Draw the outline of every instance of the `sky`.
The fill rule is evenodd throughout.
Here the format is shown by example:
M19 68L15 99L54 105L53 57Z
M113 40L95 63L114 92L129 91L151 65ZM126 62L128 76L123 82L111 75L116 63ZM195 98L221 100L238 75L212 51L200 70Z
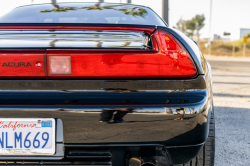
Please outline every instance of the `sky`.
M231 32L231 39L235 40L239 39L240 35L240 28L250 28L250 23L249 19L250 11L249 7L250 5L250 0L212 0L212 23L211 36L216 33L222 37L224 32ZM201 31L201 38L209 38L210 13L210 0L169 0L169 26L171 27L175 26L179 19L181 18L185 20L190 19L197 14L204 14L206 19L205 22L205 27ZM6 13L12 9L18 6L26 5L31 4L31 0L0 0L0 16ZM162 0L132 0L132 3L151 7L154 10L162 17ZM97 2L97 0L56 0L59 2ZM33 4L42 3L50 3L50 0L33 0ZM121 2L125 3L127 0L105 0L105 2Z

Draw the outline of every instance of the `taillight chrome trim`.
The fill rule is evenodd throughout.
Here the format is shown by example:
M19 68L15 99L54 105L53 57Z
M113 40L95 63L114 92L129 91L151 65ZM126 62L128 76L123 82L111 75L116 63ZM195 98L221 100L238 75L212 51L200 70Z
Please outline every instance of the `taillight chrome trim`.
M152 50L151 44L152 42L149 34L143 31L113 30L112 31L108 30L84 30L82 31L78 30L74 31L66 29L61 31L57 30L52 31L50 30L14 30L4 30L0 31L0 48L35 48L64 48L91 49L101 50L104 49L113 49L120 50L118 49L127 50Z
M117 46L111 47L101 47L97 49L95 48L95 44L96 43L92 43L92 47L86 47L88 46L83 47L77 46L74 44L70 46L65 47L65 43L60 46L60 39L56 39L59 37L55 37L53 40L51 39L46 43L38 42L37 45L31 47L27 46L34 40L40 41L36 37L30 41L27 41L27 43L21 44L16 44L16 46L12 44L11 46L7 44L0 47L0 49L25 49L29 48L34 49L34 48L43 49L50 49L51 47L55 48L72 49L72 48L92 50L126 50L151 51L155 49L153 48L149 49L143 45L146 37L151 35L155 30L156 26L132 25L125 25L105 24L50 24L0 24L0 33L4 33L6 30L11 35L10 31L15 31L20 30L28 32L47 31L54 30L60 34L66 31L70 31L71 36L73 32L77 33L84 30L86 31L101 32L99 33L106 32L126 33L131 32L132 36L136 36L135 34L137 33L137 38L131 39L129 46L124 46L121 44ZM25 35L22 33L15 32L15 34L20 35ZM138 34L141 33L139 36L141 36L141 40L138 39ZM58 42L55 46L54 41ZM16 37L19 39L21 37ZM52 47L50 43L52 43ZM41 34L45 35L44 33ZM20 42L15 42L18 43ZM94 48L93 45L94 44Z

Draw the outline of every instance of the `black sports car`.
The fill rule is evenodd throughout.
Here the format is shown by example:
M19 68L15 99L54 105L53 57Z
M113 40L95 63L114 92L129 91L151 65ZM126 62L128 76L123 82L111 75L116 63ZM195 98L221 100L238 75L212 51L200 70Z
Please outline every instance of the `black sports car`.
M95 165L130 166L173 165L182 164L189 166L214 166L214 119L211 68L204 57L200 52L196 43L180 32L169 27L152 9L143 6L128 4L100 3L53 3L18 7L0 18L0 156L0 165Z

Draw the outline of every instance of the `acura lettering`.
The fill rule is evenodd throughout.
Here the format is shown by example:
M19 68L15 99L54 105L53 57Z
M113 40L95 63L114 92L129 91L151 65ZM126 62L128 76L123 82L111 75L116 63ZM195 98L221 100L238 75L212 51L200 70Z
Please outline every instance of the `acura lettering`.
M27 62L28 63L24 62L4 62L2 65L2 67L32 67L31 63Z

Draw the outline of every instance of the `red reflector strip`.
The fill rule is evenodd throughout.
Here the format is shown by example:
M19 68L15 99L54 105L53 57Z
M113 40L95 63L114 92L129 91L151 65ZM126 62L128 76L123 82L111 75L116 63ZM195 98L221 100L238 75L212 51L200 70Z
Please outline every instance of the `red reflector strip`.
M159 68L162 66L159 62L159 58L157 54L135 53L115 53L117 52L104 53L90 52L86 53L86 51L71 51L71 53L65 53L63 52L51 53L55 51L49 51L48 56L51 57L58 55L71 55L72 69L72 76L65 76L57 75L59 77L65 77L88 78L96 78L94 79L101 78L99 79L106 78L136 78L163 77L165 74L159 75ZM56 75L48 75L51 77L55 77Z
M44 51L15 51L17 52L11 51L0 51L0 77L6 77L4 76L13 77L45 77L44 58L45 56Z
M101 30L106 31L104 30L119 31L136 31L145 32L150 34L156 29L154 28L147 28L129 27L105 27L99 26L101 27L95 26L97 27L87 26L0 26L0 29L8 29L6 30L13 29L34 29L39 30L37 29L56 30L89 30L93 31L97 30Z
M86 51L66 50L62 51L50 50L47 55L48 57L57 56L64 56L71 55L72 75L49 75L49 77L54 78L73 78L96 79L113 79L117 78L121 79L150 78L159 79L170 78L186 78L191 76L195 76L196 72L191 60L186 60L185 58L179 62L182 62L178 66L178 59L175 61L168 56L161 53L155 52L139 52L117 52L113 51L108 52ZM192 72L181 64L186 62L186 61L190 62L194 71L191 69ZM190 73L195 75L187 75Z

